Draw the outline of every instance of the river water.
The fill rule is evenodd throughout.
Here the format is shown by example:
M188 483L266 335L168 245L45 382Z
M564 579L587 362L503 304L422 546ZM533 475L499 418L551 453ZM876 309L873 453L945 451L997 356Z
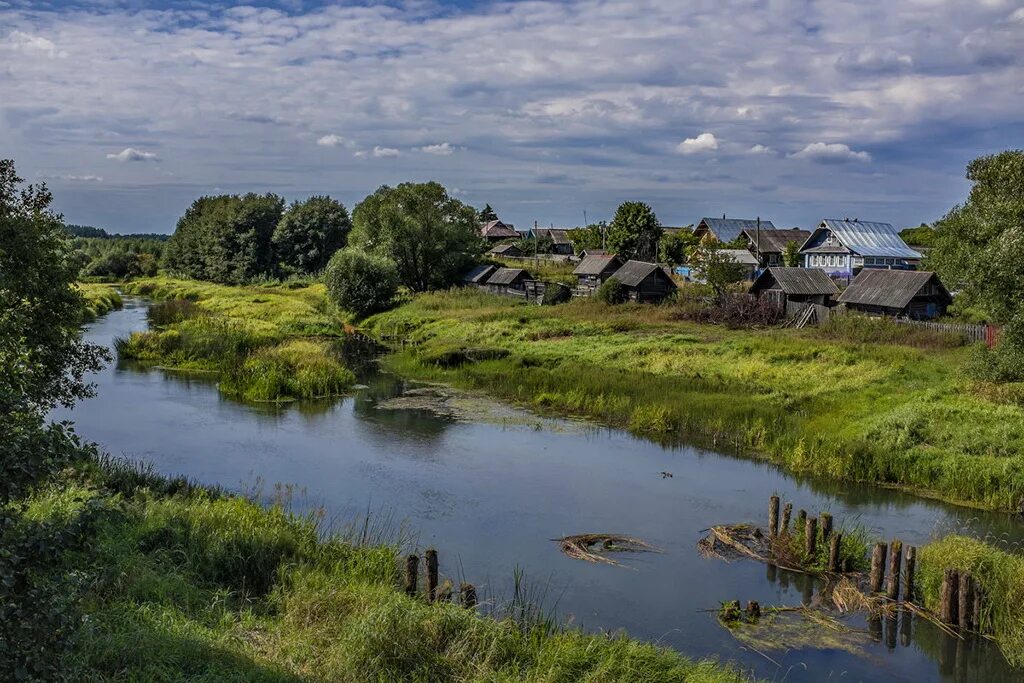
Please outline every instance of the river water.
M222 398L211 381L116 362L96 375L97 396L55 416L75 420L78 432L110 453L147 461L158 471L242 491L272 493L275 484L291 485L298 506L323 506L331 520L352 520L366 514L405 522L418 548L437 547L443 575L474 582L484 596L510 596L516 567L525 574L527 584L560 619L593 631L619 631L676 648L690 657L717 656L771 681L977 681L1024 680L1009 669L992 643L956 642L919 620L873 626L854 616L845 623L864 632L813 646L779 625L789 647L779 649L737 638L719 624L713 610L726 600L757 600L763 605L798 605L811 598L817 586L801 577L746 561L729 563L701 557L695 546L705 529L716 524L765 520L769 495L776 494L810 511L830 510L838 522L862 523L880 538L898 537L908 544L923 544L938 534L954 530L1019 543L1024 537L1022 525L1008 515L981 513L874 487L795 479L766 464L685 446L665 447L621 432L568 421L544 419L505 406L494 420L458 421L420 409L384 410L377 405L406 388L398 378L371 371L362 378L367 387L342 400L271 407L245 404ZM614 532L643 538L664 552L623 557L624 567L592 564L565 557L551 539L587 532ZM93 342L111 346L113 339L147 327L144 301L128 300L125 306L89 325L84 334Z

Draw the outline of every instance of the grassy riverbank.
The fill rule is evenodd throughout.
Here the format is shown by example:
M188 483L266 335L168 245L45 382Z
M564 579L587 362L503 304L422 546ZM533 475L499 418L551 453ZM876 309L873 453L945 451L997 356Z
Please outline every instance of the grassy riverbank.
M972 350L929 336L912 334L905 340L924 348L896 343L861 343L850 330L736 330L685 322L673 306L607 306L595 301L577 301L558 307L529 307L473 290L422 295L398 308L365 321L364 326L377 336L406 339L416 346L389 359L388 366L401 374L475 388L544 411L581 416L659 439L686 439L760 455L796 473L897 486L956 502L990 508L1015 509L1024 497L1024 405L1001 397L1014 394L970 385L958 371ZM871 335L892 334L881 327Z
M562 630L541 619L528 623L488 618L451 603L432 604L401 592L398 569L399 546L385 538L325 534L317 515L298 517L277 506L266 508L248 500L168 480L123 463L91 463L67 473L63 479L31 499L20 521L25 532L63 541L53 563L39 568L31 579L50 610L60 611L67 646L57 667L68 680L225 681L627 681L688 681L712 683L747 680L734 670L710 661L692 662L669 650L618 636L587 635L577 630Z
M83 317L86 322L94 320L98 317L113 310L120 309L123 304L122 298L114 286L107 284L84 283L77 285L86 303Z

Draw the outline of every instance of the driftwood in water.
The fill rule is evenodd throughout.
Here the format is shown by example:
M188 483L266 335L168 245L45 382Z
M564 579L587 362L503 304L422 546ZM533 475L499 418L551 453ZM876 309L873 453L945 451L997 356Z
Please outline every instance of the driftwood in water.
M604 554L614 552L654 552L661 553L660 549L638 538L613 534L581 534L567 536L554 540L559 543L561 551L571 558L596 563L601 563L620 566L619 562Z

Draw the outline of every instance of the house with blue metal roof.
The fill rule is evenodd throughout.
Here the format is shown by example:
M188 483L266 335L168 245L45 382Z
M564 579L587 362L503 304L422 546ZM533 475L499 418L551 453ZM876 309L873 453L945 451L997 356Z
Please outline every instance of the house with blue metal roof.
M915 270L923 255L908 246L899 235L899 231L889 223L843 219L824 219L805 241L800 251L805 268L820 268L833 277L850 280L863 269L869 268Z
M749 230L755 232L759 230L764 231L777 230L771 221L761 221L757 219L728 219L723 214L723 218L702 218L693 230L695 236L700 239L710 234L723 244L734 242L741 236L744 230Z

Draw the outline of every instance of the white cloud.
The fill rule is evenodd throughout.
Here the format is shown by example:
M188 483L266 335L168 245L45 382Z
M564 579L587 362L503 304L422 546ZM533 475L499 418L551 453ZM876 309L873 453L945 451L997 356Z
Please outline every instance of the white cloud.
M128 147L117 153L110 153L106 154L106 158L120 162L151 161L159 159L155 153L137 149L132 147Z
M44 174L39 177L44 180L48 180L74 182L98 183L103 181L102 176L94 175L60 174Z
M851 161L866 162L871 160L870 153L863 151L854 151L848 145L840 143L833 143L815 142L808 145L791 156L822 163L842 163Z
M428 145L417 148L417 150L424 153L442 156L447 156L453 154L456 148L446 141L444 143Z
M749 153L757 155L766 154L771 154L775 151L770 147L766 146L762 144L755 144L749 149Z
M374 157L381 158L392 157L396 157L400 155L399 149L377 146L375 146L372 153Z
M41 36L32 35L24 32L15 30L9 34L8 39L13 47L28 52L41 52L52 58L57 57L65 57L66 53L57 50L56 44L52 41Z
M316 141L319 146L334 147L346 144L346 139L340 135L334 134L328 134L321 137Z
M688 155L718 150L718 141L713 133L705 132L694 138L687 138L675 148L681 154Z

